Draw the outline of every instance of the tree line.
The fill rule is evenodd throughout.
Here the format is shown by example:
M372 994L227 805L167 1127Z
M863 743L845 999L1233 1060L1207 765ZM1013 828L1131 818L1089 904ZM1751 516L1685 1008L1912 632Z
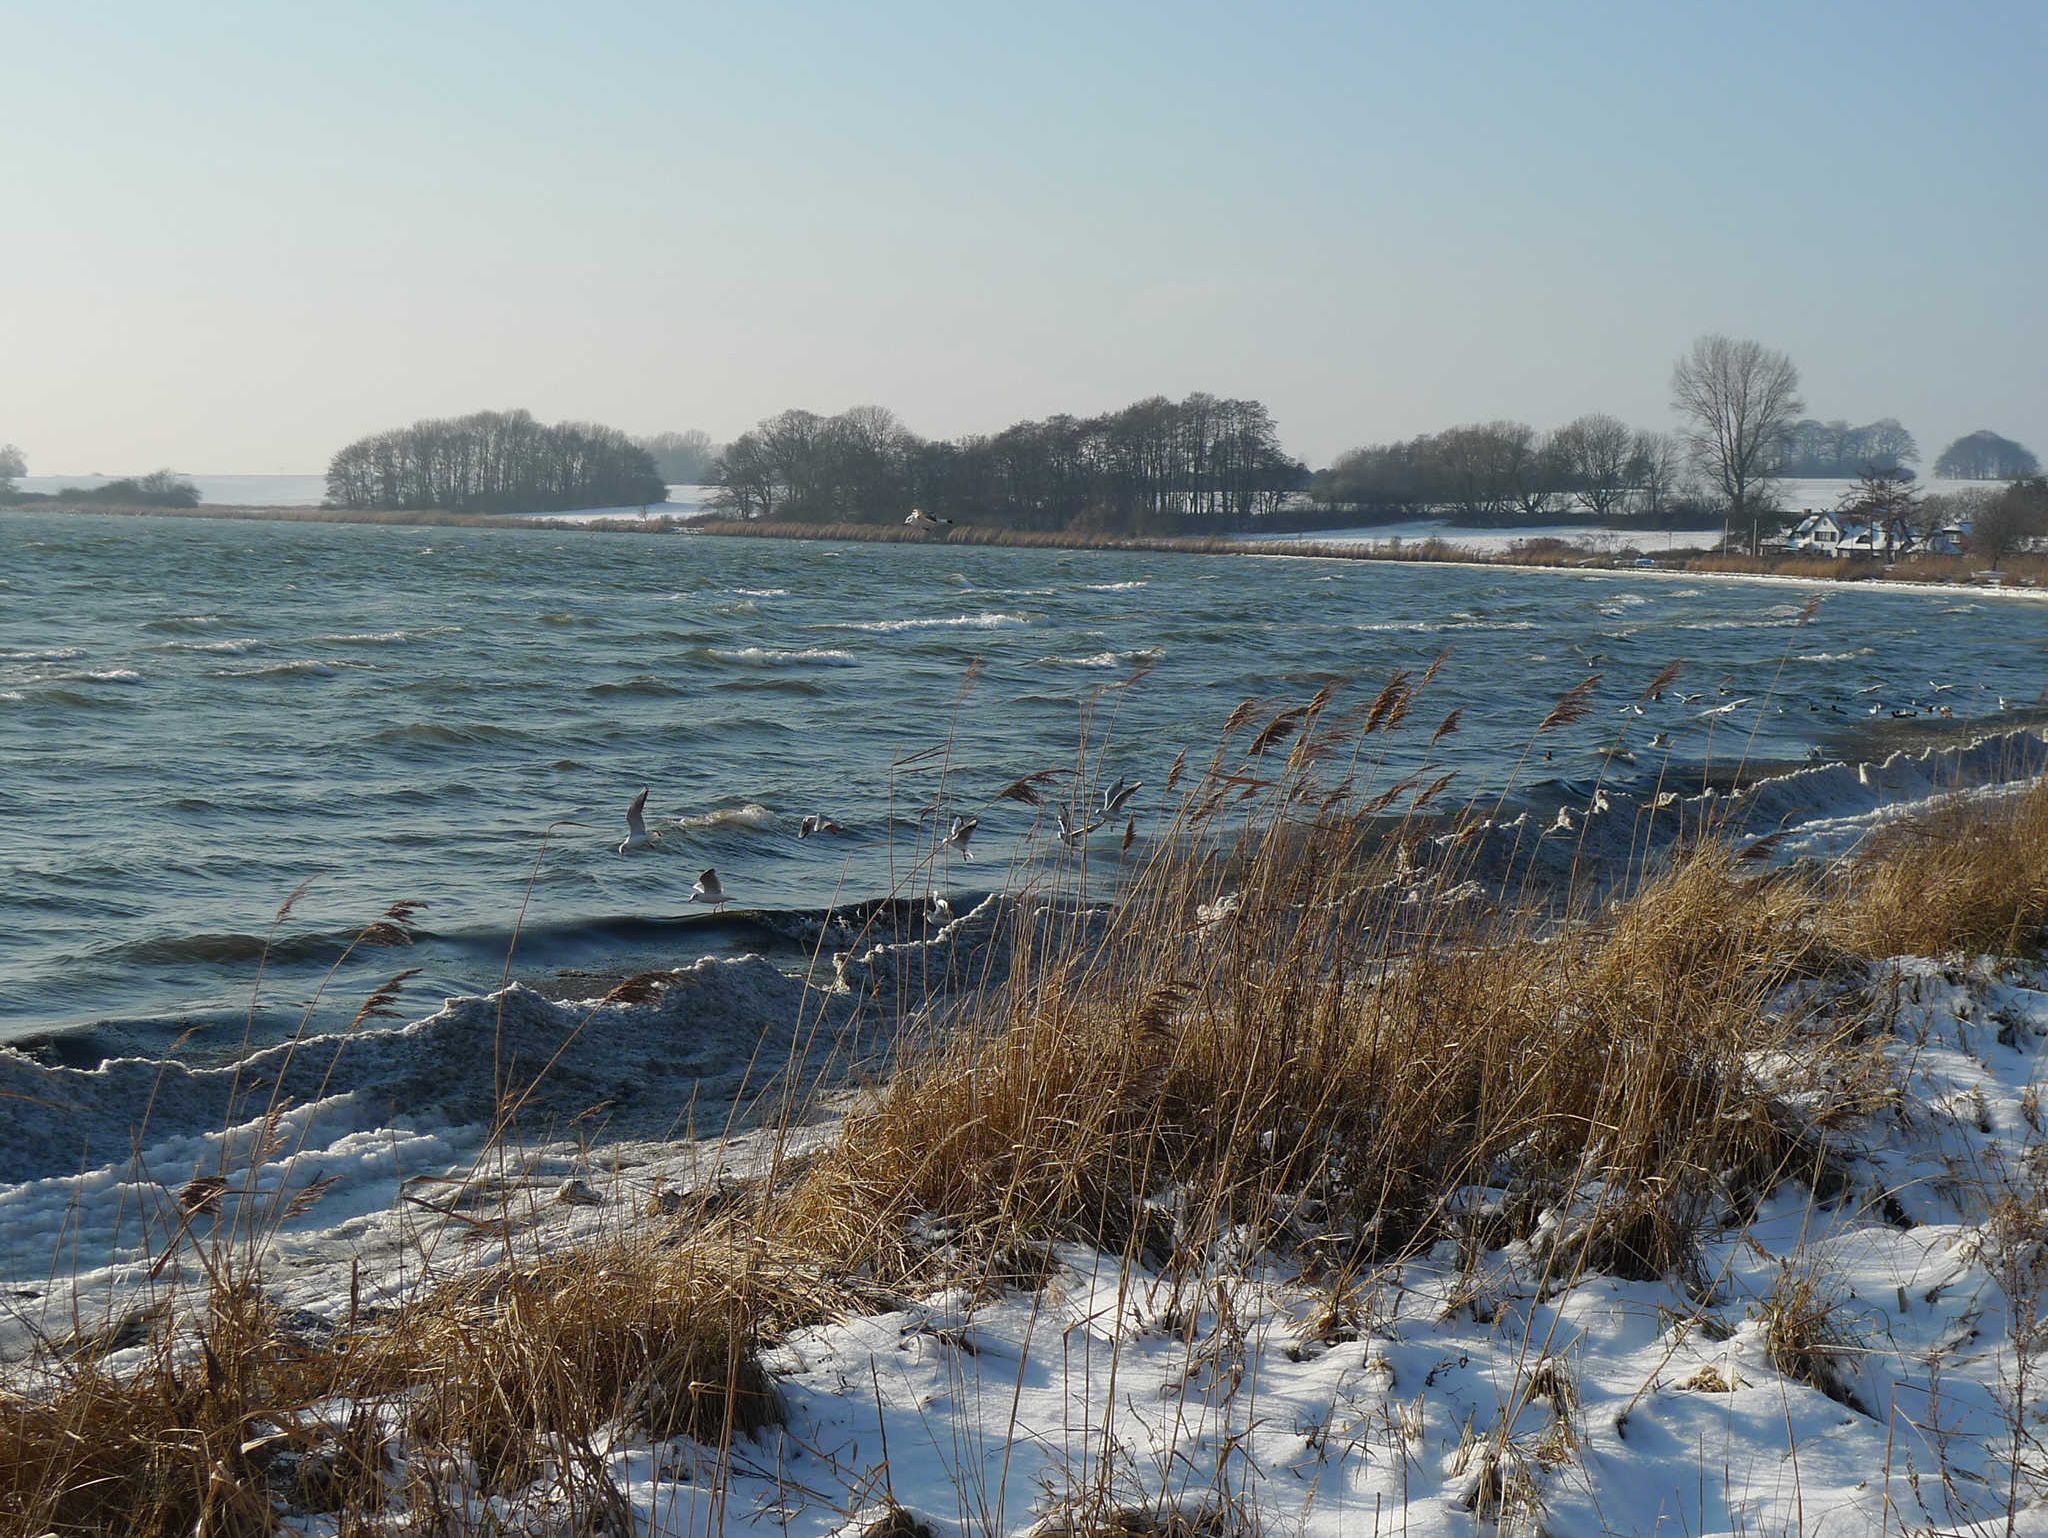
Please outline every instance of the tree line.
M524 409L416 422L412 426L369 435L342 448L331 459L326 476L328 501L347 508L525 513L613 506L641 506L666 500L666 486L647 450L620 431L595 424L567 422L543 425Z
M1578 512L1603 520L1629 517L1652 521L1689 511L1679 500L1684 463L1680 442L1670 434L1633 428L1616 417L1596 412L1545 434L1523 422L1503 420L1463 425L1401 441L1358 448L1341 455L1310 482L1310 496L1321 505L1374 521L1392 521L1439 510L1453 512L1461 522L1483 525L1543 522Z
M1870 472L1892 472L1919 462L1920 453L1912 434L1894 418L1885 418L1854 428L1844 420L1820 421L1806 417L1790 425L1777 471L1787 477L1853 479Z
M1275 514L1285 498L1308 483L1307 469L1281 449L1272 416L1261 402L1195 393L1178 402L1155 396L1095 417L1057 416L1017 423L996 434L930 441L908 430L885 407L861 406L829 417L795 409L763 421L728 444L712 472L713 506L738 518L825 522L900 521L914 506L939 517L992 521L1016 528L1150 530L1237 527Z

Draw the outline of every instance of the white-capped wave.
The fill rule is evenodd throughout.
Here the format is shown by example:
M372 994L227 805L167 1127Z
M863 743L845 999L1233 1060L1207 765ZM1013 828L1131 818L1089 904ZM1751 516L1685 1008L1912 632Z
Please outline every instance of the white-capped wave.
M824 666L855 666L859 660L852 652L826 647L790 648L756 646L738 648L711 648L707 654L715 659L743 666L766 667L812 664Z
M1142 588L1148 585L1148 581L1144 579L1085 584L1085 590L1103 592L1127 591Z
M159 643L150 649L157 651L214 654L241 654L264 644L259 638L241 637L207 641L171 641Z
M353 632L320 634L306 638L306 645L394 645L410 639L413 633L403 630L390 630L374 632Z
M0 650L0 661L60 661L77 660L85 655L83 649L75 647L56 647L52 648L31 648Z
M789 596L791 590L779 587L767 588L753 588L738 586L732 590L735 594L750 598L767 598Z
M1395 621L1358 623L1349 627L1352 631L1366 633L1433 633L1453 631L1526 631L1538 628L1533 621L1468 619Z
M1054 655L1037 658L1036 663L1043 666L1066 666L1097 669L1108 669L1156 659L1162 654L1159 649L1139 649L1123 651L1107 650L1084 656L1072 657Z
M108 667L75 670L50 675L51 681L82 682L135 683L142 681L144 675L130 668Z
M245 667L233 667L212 670L211 677L240 677L244 678L301 676L314 677L333 677L337 671L337 665L318 659L303 658Z
M911 618L887 620L839 622L813 628L836 629L888 633L935 629L978 629L985 630L1030 625L1030 619L1020 614L991 612L945 618Z
M1750 619L1720 619L1681 622L1672 627L1679 630L1703 632L1737 630L1761 630L1799 627L1802 622L1797 616L1775 618L1769 617Z

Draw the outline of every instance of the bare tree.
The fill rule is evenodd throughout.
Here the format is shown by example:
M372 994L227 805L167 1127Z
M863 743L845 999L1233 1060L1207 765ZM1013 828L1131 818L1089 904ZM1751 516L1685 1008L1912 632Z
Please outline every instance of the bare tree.
M1638 494L1638 511L1653 517L1662 515L1680 483L1684 470L1684 453L1680 442L1673 434L1644 430L1635 434L1631 448L1630 479Z
M1631 488L1631 460L1636 436L1624 422L1610 415L1595 413L1581 416L1558 431L1555 441L1572 489L1585 509L1597 518L1605 518L1618 509Z
M1687 419L1684 435L1689 454L1704 476L1722 491L1734 525L1747 526L1752 550L1756 546L1764 519L1772 510L1771 488L1787 435L1803 410L1798 372L1789 357L1753 341L1710 335L1701 337L1675 365L1672 379L1673 407Z
M1971 554L1986 561L1994 572L2004 557L2030 547L2034 540L2048 534L2048 479L2036 477L2013 482L1993 499L1976 515L1969 538Z
M27 463L24 455L18 447L10 443L0 444L0 496L12 495L14 478L27 474Z

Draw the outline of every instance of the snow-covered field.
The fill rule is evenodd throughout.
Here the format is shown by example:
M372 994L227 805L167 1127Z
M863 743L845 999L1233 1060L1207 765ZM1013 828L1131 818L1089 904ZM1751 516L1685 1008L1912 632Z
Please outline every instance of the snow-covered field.
M1854 480L1828 479L1787 479L1778 483L1778 503L1788 510L1802 513L1827 511L1835 508L1856 485ZM1925 475L1912 482L1914 489L1926 495L1952 495L1960 493L1995 493L2002 488L2003 482L1957 480Z
M1476 554L1496 554L1524 541L1555 538L1607 553L1631 548L1646 554L1713 547L1724 534L1720 526L1667 530L1606 529L1584 524L1565 524L1520 528L1467 527L1447 520L1425 518L1387 524L1254 537L1275 542L1355 544L1414 543L1434 539ZM1832 510L1855 485L1854 481L1827 479L1789 479L1778 483L1779 505L1794 513ZM1914 484L1927 494L1997 491L1998 483L1925 477Z
M1508 528L1471 527L1434 519L1417 519L1397 523L1272 535L1257 535L1254 539L1276 543L1345 544L1411 544L1437 539L1464 551L1493 554L1530 540L1559 539L1609 553L1630 547L1651 554L1667 550L1710 547L1721 539L1722 529L1638 530L1612 530L1582 524Z

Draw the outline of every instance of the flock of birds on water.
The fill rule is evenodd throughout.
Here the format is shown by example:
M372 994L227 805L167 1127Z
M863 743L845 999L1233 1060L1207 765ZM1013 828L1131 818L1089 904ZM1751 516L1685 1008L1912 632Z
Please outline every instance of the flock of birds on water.
M1078 822L1066 804L1055 807L1057 835L1063 847L1080 848L1091 835L1109 823L1142 788L1143 782L1120 777L1101 793L1100 805L1087 820ZM643 787L626 809L627 836L618 845L617 854L624 856L659 845L662 835L648 826L645 809L651 788ZM706 905L718 913L729 900L716 869L707 867L700 873L685 903ZM972 864L971 842L979 826L979 818L969 815L954 815L948 831L938 842L940 848L950 848ZM808 814L801 819L796 836L801 839L822 835L844 834L841 824L822 814ZM1135 835L1135 815L1125 833L1126 849Z

